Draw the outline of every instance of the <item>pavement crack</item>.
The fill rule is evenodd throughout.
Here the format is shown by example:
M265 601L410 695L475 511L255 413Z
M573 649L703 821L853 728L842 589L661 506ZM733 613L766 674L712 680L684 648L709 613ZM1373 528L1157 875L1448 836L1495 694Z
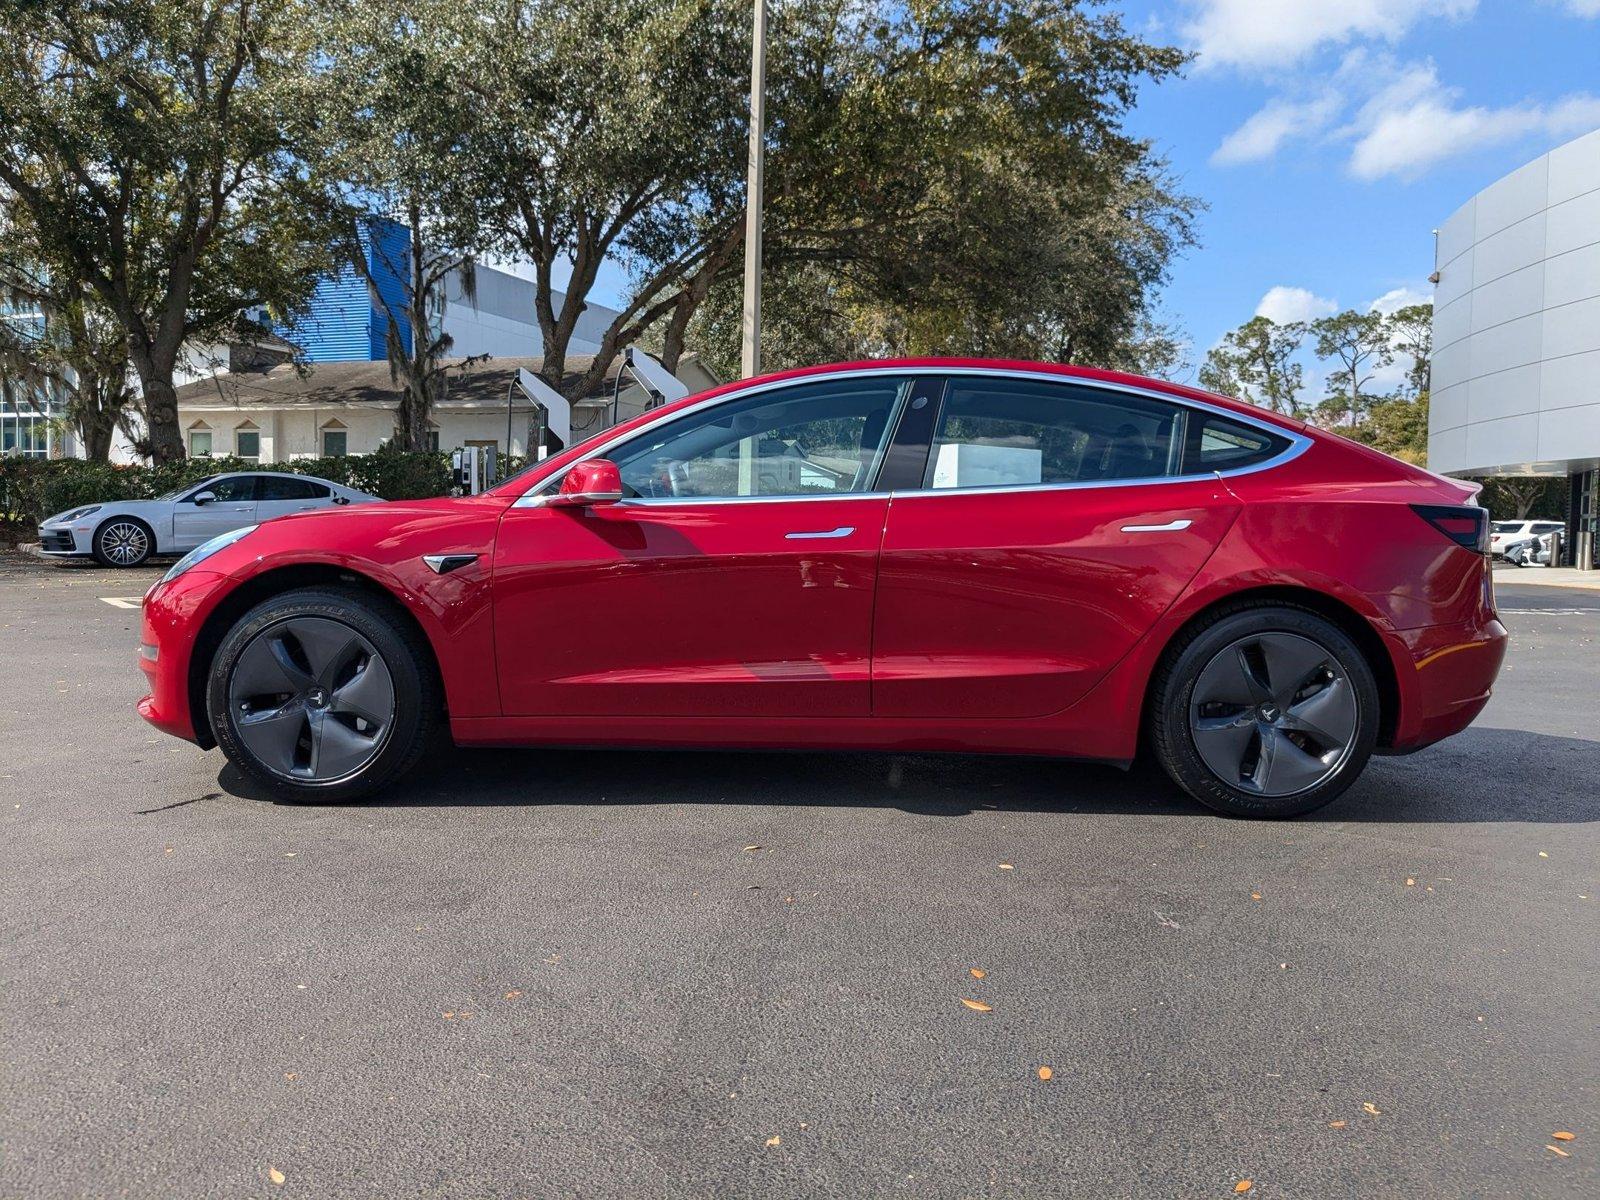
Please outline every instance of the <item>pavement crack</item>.
M200 796L145 810L135 810L134 815L147 815L167 811L202 801L220 798L221 792L210 792Z

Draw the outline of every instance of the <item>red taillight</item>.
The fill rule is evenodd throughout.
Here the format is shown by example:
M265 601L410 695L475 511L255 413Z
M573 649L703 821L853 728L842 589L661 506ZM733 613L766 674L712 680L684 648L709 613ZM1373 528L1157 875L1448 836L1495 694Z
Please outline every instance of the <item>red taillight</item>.
M1478 506L1411 505L1412 509L1437 530L1462 547L1481 553L1487 553L1489 548L1489 523L1487 510Z

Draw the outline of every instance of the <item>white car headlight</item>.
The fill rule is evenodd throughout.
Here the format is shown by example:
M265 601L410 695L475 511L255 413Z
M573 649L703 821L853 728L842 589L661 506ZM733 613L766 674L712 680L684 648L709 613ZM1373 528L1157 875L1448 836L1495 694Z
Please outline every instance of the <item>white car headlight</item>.
M191 568L228 546L232 545L257 529L258 525L252 524L225 533L214 538L193 549L176 562L162 578L161 582L166 583L176 579Z
M73 509L46 519L42 524L55 524L68 523L93 514L99 511L103 506L98 504L94 504Z

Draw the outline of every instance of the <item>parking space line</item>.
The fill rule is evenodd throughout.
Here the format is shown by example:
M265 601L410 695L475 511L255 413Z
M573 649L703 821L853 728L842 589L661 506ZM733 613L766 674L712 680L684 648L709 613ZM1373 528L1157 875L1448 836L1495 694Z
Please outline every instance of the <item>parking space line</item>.
M113 597L103 596L98 598L103 602L114 607L136 610L141 608L143 597Z

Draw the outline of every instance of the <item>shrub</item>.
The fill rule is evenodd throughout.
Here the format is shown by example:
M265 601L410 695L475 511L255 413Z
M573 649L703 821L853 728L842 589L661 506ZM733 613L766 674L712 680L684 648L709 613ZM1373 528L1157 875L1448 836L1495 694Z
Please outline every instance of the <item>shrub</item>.
M433 452L406 452L386 450L370 455L294 460L288 463L259 464L232 457L189 458L160 466L105 464L73 459L0 458L0 520L33 525L46 517L85 504L114 500L151 498L222 472L245 470L279 471L317 476L391 500L434 497L447 494L451 484L447 454Z

